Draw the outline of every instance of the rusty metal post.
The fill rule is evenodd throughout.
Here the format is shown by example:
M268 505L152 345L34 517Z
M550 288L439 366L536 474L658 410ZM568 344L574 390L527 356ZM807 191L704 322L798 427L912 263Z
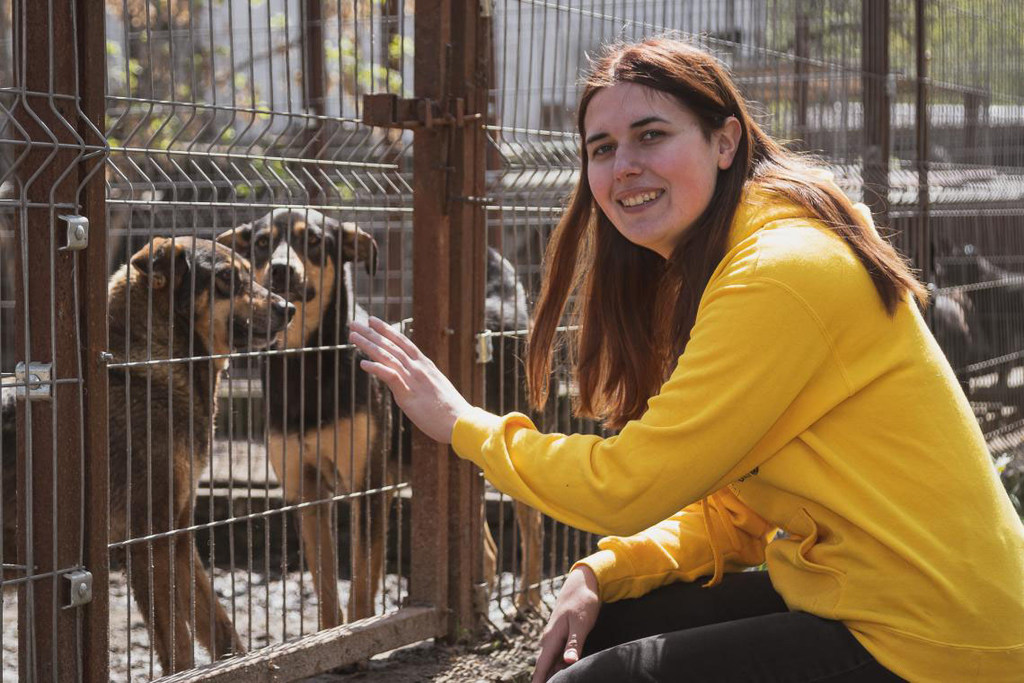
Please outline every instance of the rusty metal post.
M89 179L80 196L81 212L90 219L90 242L81 257L82 272L79 279L80 329L83 336L84 432L85 492L88 502L84 509L85 542L84 553L85 565L93 576L92 601L84 607L83 628L82 680L86 683L106 683L109 679L109 609L108 596L109 552L108 516L109 506L108 371L102 355L108 349L106 288L108 271L107 259L106 188L104 177L105 156L97 156L84 163L80 173ZM97 134L105 129L106 58L105 6L93 0L76 0L78 21L79 88L81 115L88 118ZM87 124L79 127L84 140L90 140Z
M810 71L809 66L809 35L810 21L807 5L803 3L797 3L795 10L794 74L795 78L793 97L796 109L795 132L796 144L802 149L809 149L811 143L806 139L807 133L807 121Z
M303 72L303 93L305 113L315 117L307 126L303 153L308 158L322 159L330 133L325 124L325 75L323 11L321 0L306 0L302 6L301 23L304 67ZM317 178L307 175L305 183L310 203L320 203L327 200L323 195L324 191ZM320 202L312 201L319 195Z
M66 227L59 215L76 213L80 178L77 160L81 144L74 131L79 123L76 59L67 46L76 46L74 0L55 0L20 2L16 31L16 84L22 92L15 115L34 145L18 168L23 203L15 233L16 265L15 353L17 361L51 364L51 379L40 386L43 397L18 402L19 546L29 579L19 586L19 665L23 680L77 680L84 644L78 635L79 607L66 609L72 590L65 573L82 562L84 453L83 449L74 278L78 252L62 251ZM102 95L102 82L92 84ZM104 40L100 25L99 44Z
M485 187L485 160L484 114L487 110L488 77L490 60L488 33L478 0L461 0L452 3L452 24L451 97L456 108L471 116L460 125L456 116L452 141L450 303L453 334L451 346L450 376L473 405L483 405L483 366L476 362L475 344L476 333L484 329L484 299L486 252L485 211L480 202L473 199L483 197ZM475 633L478 612L474 608L474 587L483 583L483 481L476 466L462 460L452 463L451 487L449 592L452 619L449 624L449 639L456 639Z
M890 93L889 66L889 0L865 0L862 4L862 88L863 110L863 171L864 201L871 209L877 224L888 225L889 158L891 149L890 128L890 97L896 93Z
M929 52L927 46L927 31L925 6L926 0L915 0L916 52L916 129L918 188L918 227L915 238L916 244L911 255L920 271L922 279L927 283L933 280L933 270L930 225L930 204L929 169L930 151L928 105L928 72ZM928 315L933 310L929 306Z
M413 148L414 152L413 306L414 341L446 373L449 369L449 302L450 218L447 205L448 183L449 127L423 127L415 129ZM447 448L431 440L418 430L414 430L411 457L412 506L410 599L411 603L446 607L448 600L448 485L451 460ZM442 98L447 80L447 47L451 39L450 0L417 3L415 22L415 97L438 101ZM447 629L445 624L437 635L444 635Z

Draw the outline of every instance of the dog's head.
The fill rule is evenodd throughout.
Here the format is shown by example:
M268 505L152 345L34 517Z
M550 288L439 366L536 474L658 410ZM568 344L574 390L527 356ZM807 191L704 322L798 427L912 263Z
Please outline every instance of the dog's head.
M270 291L253 276L252 268L247 259L223 245L207 240L188 238L155 238L131 257L130 265L137 273L137 278L154 290L154 300L163 296L171 297L175 314L188 320L195 335L206 343L211 353L218 354L267 347L295 314L295 306Z
M332 302L338 304L337 289L346 285L341 266L347 262L363 262L369 274L375 274L377 263L377 245L372 237L353 223L342 223L315 210L277 209L252 223L240 226L219 235L217 241L234 249L251 258L255 268L262 274L262 283L300 308L281 343L290 348L303 346L314 331L318 329Z
M305 260L313 263L330 258L336 263L363 261L369 275L375 274L377 265L377 245L372 237L353 223L342 223L313 209L299 209L279 208L250 223L246 223L217 235L216 241L231 248L249 260L257 277L263 281L281 244L286 243ZM286 262L278 252L278 263Z

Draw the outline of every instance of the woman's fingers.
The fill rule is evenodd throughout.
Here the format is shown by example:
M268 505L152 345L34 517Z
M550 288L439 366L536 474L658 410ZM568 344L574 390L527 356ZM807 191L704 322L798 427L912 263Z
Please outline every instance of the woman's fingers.
M580 652L582 644L574 628L570 625L570 634L565 646L563 657L563 661L568 665L572 664L579 660L580 656Z
M554 629L543 635L541 641L541 647L537 659L531 683L543 683L552 675L562 668L559 664L559 658L565 643L555 636Z
M360 368L381 380L386 384L393 393L400 391L408 392L408 386L400 374L392 368L382 364L369 360L364 359L360 361Z
M351 321L350 326L350 340L367 355L373 357L376 350L383 350L393 358L399 366L409 366L411 362L407 354L393 342L383 337L380 333L368 326L357 321ZM358 335L362 339L356 340L353 335Z
M379 364L392 368L400 368L402 364L389 350L371 341L357 331L351 330L349 335L350 341L354 344L370 359Z
M421 353L417 346L403 334L377 317L371 316L368 322L372 328L399 348L411 359L418 359Z

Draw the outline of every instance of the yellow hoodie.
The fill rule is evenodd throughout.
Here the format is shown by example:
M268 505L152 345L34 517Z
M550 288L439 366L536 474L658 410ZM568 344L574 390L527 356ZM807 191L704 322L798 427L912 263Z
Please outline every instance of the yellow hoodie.
M527 417L516 413L500 417L475 409L460 417L452 434L455 451L479 465L495 487L576 528L614 536L601 540L597 553L584 560L598 575L603 601L639 596L658 586L766 562L774 586L790 608L841 621L882 664L910 681L1024 681L1024 530L996 475L972 410L915 305L905 300L890 318L866 271L845 243L798 207L756 190L744 197L732 226L728 250L702 297L691 339L674 371L641 419L630 422L615 436L540 434Z

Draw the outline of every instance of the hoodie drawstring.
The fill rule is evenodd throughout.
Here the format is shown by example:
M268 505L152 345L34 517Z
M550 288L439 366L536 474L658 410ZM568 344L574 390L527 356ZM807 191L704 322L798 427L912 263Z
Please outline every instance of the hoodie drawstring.
M711 510L708 501L708 497L703 497L701 501L702 512L704 521L705 529L712 551L714 567L714 572L712 578L702 586L705 587L712 587L721 583L724 573L724 557L720 549L715 531L715 525L711 518Z

